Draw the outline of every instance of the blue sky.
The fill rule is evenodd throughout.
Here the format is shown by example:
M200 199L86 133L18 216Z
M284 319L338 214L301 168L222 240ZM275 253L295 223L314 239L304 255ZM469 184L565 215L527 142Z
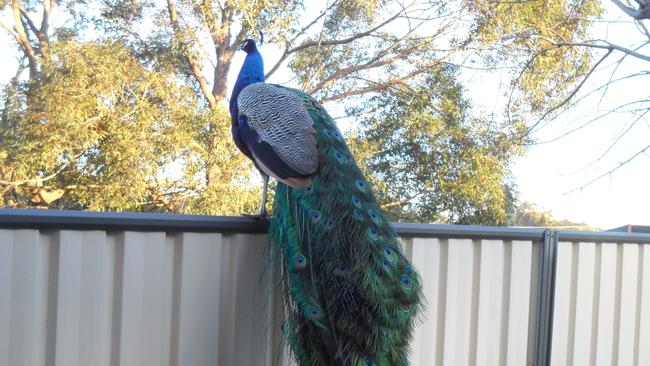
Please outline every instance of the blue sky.
M604 229L630 224L650 225L650 193L648 189L650 181L650 154L643 154L621 168L584 188L567 193L586 184L593 179L607 172L650 144L650 116L646 115L637 122L631 123L638 117L630 113L613 113L572 134L550 143L532 146L526 155L514 164L512 174L516 177L521 199L536 203L546 209L552 210L555 217L586 223ZM610 86L604 99L599 92L583 101L578 108L564 114L557 120L540 130L534 137L539 141L551 140L626 102L650 98L650 74ZM606 9L603 19L621 21L616 23L597 23L592 31L594 38L606 38L612 42L628 46L643 41L641 34L625 15L609 1L605 1ZM604 62L605 69L593 75L593 79L585 85L584 92L598 87L608 80L615 66L616 56ZM615 74L619 77L648 69L649 63L627 58ZM644 54L650 54L650 46L640 49ZM611 145L611 150L598 160Z
M614 113L591 124L577 132L549 143L533 145L523 157L514 162L512 170L520 195L520 199L537 204L540 209L551 210L556 218L582 222L604 229L612 228L626 224L650 224L650 195L647 188L650 182L650 156L643 154L613 173L581 189L574 190L614 167L650 143L650 117L646 115L632 126L630 122L634 116L629 113ZM610 87L604 99L599 93L583 101L580 105L538 131L533 135L537 141L551 140L607 111L624 102L648 97L650 76L644 76ZM465 76L468 95L476 102L477 108L487 112L501 109L506 100L507 86L500 83L501 77L499 73L476 72ZM631 45L644 39L625 15L608 1L604 1L607 10L602 19L621 21L614 23L597 23L592 30L594 38L606 38L615 43ZM5 31L0 34L0 82L8 81L15 69L15 55ZM600 85L610 77L616 57L604 63L604 69L594 75L583 90L588 91ZM621 76L649 68L647 63L628 60L617 70L617 75ZM238 54L234 61L229 80L233 83L244 54ZM267 60L272 60L277 51L272 45L262 48ZM271 81L286 82L289 74L281 69ZM340 115L341 108L337 105L327 105L333 115ZM619 140L602 158L597 160L617 138ZM640 50L650 54L650 47Z

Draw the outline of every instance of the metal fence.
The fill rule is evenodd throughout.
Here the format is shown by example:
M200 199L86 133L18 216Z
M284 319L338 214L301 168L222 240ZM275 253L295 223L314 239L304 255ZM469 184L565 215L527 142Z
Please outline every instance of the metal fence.
M265 255L265 225L244 218L148 214L129 214L26 210L0 210L0 366L45 365L73 366L180 365L289 365L279 329L281 308L273 272ZM650 283L650 234L592 233L547 230L439 225L395 224L406 252L422 275L427 308L412 343L411 365L539 365L650 365Z

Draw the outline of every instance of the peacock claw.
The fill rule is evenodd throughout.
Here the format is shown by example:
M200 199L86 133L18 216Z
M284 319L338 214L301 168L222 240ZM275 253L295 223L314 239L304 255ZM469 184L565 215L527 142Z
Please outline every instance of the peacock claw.
M243 216L256 220L261 221L268 221L270 218L270 214L269 216L268 212L264 211L256 214L243 214Z

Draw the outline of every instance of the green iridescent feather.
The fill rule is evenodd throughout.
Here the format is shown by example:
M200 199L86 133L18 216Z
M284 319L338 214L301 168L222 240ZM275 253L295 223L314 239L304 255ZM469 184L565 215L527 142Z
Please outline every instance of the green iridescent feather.
M319 156L319 169L309 186L297 190L278 182L269 234L281 262L286 317L283 330L293 354L301 366L362 365L407 365L408 347L415 320L420 309L421 295L420 279L402 253L396 237L367 182L350 153L343 138L329 115L314 99L297 90L288 89L301 97L313 121L317 137Z

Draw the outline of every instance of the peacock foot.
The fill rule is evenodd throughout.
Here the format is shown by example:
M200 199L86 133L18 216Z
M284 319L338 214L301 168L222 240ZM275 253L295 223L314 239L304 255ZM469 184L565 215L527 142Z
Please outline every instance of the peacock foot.
M270 216L266 210L263 211L256 214L243 214L243 216L256 220L261 221L268 221L270 218Z

